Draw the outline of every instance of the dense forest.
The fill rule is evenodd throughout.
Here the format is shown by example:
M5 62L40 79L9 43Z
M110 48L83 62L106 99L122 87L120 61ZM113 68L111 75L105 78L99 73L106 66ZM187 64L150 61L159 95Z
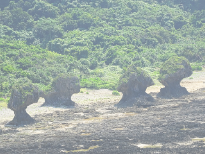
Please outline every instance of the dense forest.
M201 70L205 62L205 4L204 0L60 0L56 1L52 0L0 0L0 98L8 98L13 83L20 79L30 80L42 90L49 88L50 84L55 77L62 73L71 72L77 75L80 79L82 87L99 89L100 88L107 88L115 90L121 73L126 70L129 65L133 64L146 70L150 73L153 78L157 78L160 65L173 55L183 56L187 58L191 63L193 70Z

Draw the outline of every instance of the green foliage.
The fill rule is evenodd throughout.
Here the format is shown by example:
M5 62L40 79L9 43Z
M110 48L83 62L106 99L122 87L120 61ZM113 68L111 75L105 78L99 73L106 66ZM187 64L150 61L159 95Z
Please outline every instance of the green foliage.
M9 100L9 98L5 99L4 98L0 98L0 110L2 108L6 108Z
M46 44L47 43L51 40L55 39L56 38L62 37L63 34L61 26L59 26L57 21L50 18L44 19L46 18L42 18L38 20L34 26L33 31L33 33L35 37L40 39L43 42L44 48Z
M22 8L15 7L15 8L10 9L2 11L1 13L0 11L0 23L6 25L15 30L32 30L33 24L34 24L34 20L33 17L26 12L22 10Z
M82 58L88 58L89 49L86 47L73 47L69 50L65 50L65 53L69 55L73 55L72 56L77 58L78 60Z
M24 42L4 39L0 39L0 88L1 94L0 92L0 97L8 96L10 90L14 83L16 83L19 79L23 78L27 78L31 82L32 82L42 89L48 89L53 79L57 77L59 74L63 73L72 72L73 68L69 66L73 66L77 71L79 62L75 61L72 57L67 56L63 56L54 52L51 52L41 48L39 46L27 45ZM80 72L85 69L81 68Z
M76 76L72 73L63 73L59 74L56 78L53 79L52 83L52 87L54 87L55 89L56 84L59 80L60 78L65 79L66 78L70 78Z
M109 84L107 83L100 78L98 77L94 77L96 78L85 78L80 80L80 84L82 88L86 88L84 87L88 88L97 89L101 89L105 84Z
M91 62L90 69L95 69L99 63L105 62L106 65L119 65L121 68L126 67L133 63L138 63L138 67L147 67L166 60L173 55L184 56L191 61L203 60L205 55L203 54L204 46L201 46L203 39L203 34L204 12L201 7L201 0L178 1L164 0L166 1L154 0L142 0L138 1L128 0L129 1L121 0L116 1L112 0L79 0L73 1L69 0L61 1L54 1L50 0L42 1L38 0L32 1L21 0L8 3L2 2L2 8L5 8L0 13L0 21L3 25L1 32L3 33L2 37L7 37L4 35L9 35L18 40L24 40L28 44L40 45L40 46L64 55L70 55L78 59L87 58ZM141 57L135 61L136 55ZM190 42L187 44L187 36ZM189 12L190 9L194 12Z
M80 83L81 87L85 87L93 89L105 89L116 90L119 78L122 72L122 69L120 67L116 66L108 66L110 67L105 67L101 69L99 68L96 69L92 71L91 70L89 75L85 75L81 76Z
M142 75L145 77L148 77L149 75L147 72L140 68L135 66L136 65L130 65L125 72L121 75L118 85L127 84L127 82L128 82L131 75L132 74L136 74L137 76Z
M0 102L4 102L8 103L9 99L9 98L4 99L6 98L0 98Z
M113 91L112 94L118 96L121 94L117 91Z
M184 57L172 56L172 57L168 59L168 60L164 62L160 69L160 74L158 79L161 80L165 78L167 76L165 75L170 75L175 73L179 70L184 68L183 64L185 63L186 65L190 65L189 61Z
M174 23L175 29L178 29L183 28L181 27L187 23L186 19L182 16L178 16L174 19Z
M60 11L59 8L56 7L51 4L48 3L44 1L39 0L35 0L34 3L35 4L33 8L31 8L28 10L29 14L31 14L34 18L35 19L42 18L40 17L50 18L48 17L52 18L56 18L58 15Z
M49 86L55 77L62 73L67 73L72 72L78 75L82 82L82 86L90 88L104 88L115 89L120 76L128 69L130 65L147 69L150 75L156 79L160 76L158 68L167 60L173 56L182 56L186 58L193 64L191 69L196 70L202 69L202 62L205 62L205 10L205 6L203 0L104 0L61 0L57 1L51 0L0 0L0 82L0 86L1 90L0 97L9 95L9 90L13 84L17 79L26 77L34 83L43 89L49 89Z
M9 73L15 72L13 71L15 70L13 65L9 64L6 65L2 67L2 71L8 74Z
M44 92L44 94L46 94L52 91L53 89L53 88L52 84L46 85L46 86L41 84L37 86L41 89L40 90Z
M201 71L203 69L201 65L202 64L196 63L191 63L192 70L195 71Z
M31 59L27 57L26 58L22 58L17 61L17 64L21 65L18 67L22 69L24 70L27 69L33 65L33 63L32 65L33 61L31 61Z
M26 99L28 95L33 95L33 91L36 90L36 87L32 84L30 80L26 78L22 78L18 79L14 85L12 87L11 91L14 92L12 91L16 90L21 93L22 100L25 100ZM22 103L24 103L23 101Z

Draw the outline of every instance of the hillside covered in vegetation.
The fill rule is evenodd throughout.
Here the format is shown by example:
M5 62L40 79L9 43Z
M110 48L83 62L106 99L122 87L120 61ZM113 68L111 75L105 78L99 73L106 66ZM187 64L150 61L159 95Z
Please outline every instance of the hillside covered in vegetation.
M145 69L155 77L158 75L159 69L162 63L174 55L183 56L187 58L191 63L193 69L201 69L205 62L205 2L202 0L60 0L56 1L52 0L0 0L0 93L0 97L4 98L9 97L9 91L14 83L21 78L29 79L43 90L48 88L53 79L58 75L62 73L71 72L75 74L80 78L81 86L89 88L103 88L116 89L119 77L128 66L132 64Z

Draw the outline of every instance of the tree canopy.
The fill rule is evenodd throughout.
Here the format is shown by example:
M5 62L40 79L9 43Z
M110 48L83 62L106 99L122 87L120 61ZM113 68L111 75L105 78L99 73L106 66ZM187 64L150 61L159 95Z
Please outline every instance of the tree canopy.
M78 73L83 87L96 88L106 88L117 89L114 85L118 83L114 77L120 76L121 72L131 65L139 67L159 68L161 64L172 56L185 56L197 70L205 63L205 46L204 42L205 38L205 5L203 0L60 0L56 1L52 0L0 0L0 77L0 81L1 96L5 96L16 79L26 77L34 83L46 88L59 73L73 72ZM101 72L115 72L109 77Z

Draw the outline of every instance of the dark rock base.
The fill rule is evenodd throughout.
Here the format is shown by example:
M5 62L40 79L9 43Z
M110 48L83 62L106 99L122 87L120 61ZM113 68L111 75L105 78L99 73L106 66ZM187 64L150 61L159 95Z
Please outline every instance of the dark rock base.
M21 110L17 111L14 111L15 116L14 117L12 121L6 124L9 125L22 125L31 124L35 122L35 120L25 111L27 110Z
M185 95L189 94L189 93L185 87L177 86L173 87L169 87L161 88L160 91L157 96L159 97L168 98L177 98L182 96Z
M58 107L62 106L69 107L75 107L76 106L75 102L71 101L73 100L68 99L64 100L66 99L45 99L45 103L41 106L51 106Z
M154 104L154 99L151 95L144 93L146 94L142 94L137 96L130 96L129 98L129 96L125 98L122 98L119 103L114 106L119 107L133 107L131 106L146 107L153 106Z

